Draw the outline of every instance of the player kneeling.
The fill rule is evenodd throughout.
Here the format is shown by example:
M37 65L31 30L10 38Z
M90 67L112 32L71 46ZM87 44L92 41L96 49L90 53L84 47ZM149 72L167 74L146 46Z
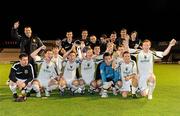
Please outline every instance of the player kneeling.
M121 89L122 96L123 98L127 98L128 97L128 93L131 91L132 92L132 96L133 98L137 98L136 91L137 91L138 83L137 75L135 74L130 75L123 78L125 78L123 82L123 85Z
M129 52L125 51L123 54L123 60L120 66L121 68L121 75L123 84L121 89L122 93L122 97L125 98L129 95L128 94L131 90L132 88L132 97L135 98L136 98L136 92L138 85L137 69L137 65L136 65L135 61L131 60L131 57Z
M45 91L45 95L46 97L50 96L50 91L52 91L52 85L56 85L57 87L57 83L55 79L57 76L57 74L55 70L55 66L54 62L51 61L52 57L53 57L53 53L51 49L47 49L46 48L45 46L41 46L41 47L34 51L31 55L31 56L35 61L39 61L41 64L39 65L41 65L37 79L33 81L33 86L32 86L36 93L36 97L41 97L41 92ZM42 58L39 56L38 55L39 51L43 49L46 49L44 52L44 57Z
M121 88L122 84L122 82L123 81L119 80L115 83L114 81L110 79L111 80L106 81L108 82L103 82L103 84L102 88L101 93L100 93L102 98L104 98L108 97L108 94L107 94L109 90L112 90L114 95L116 96L117 94L117 87L120 88Z
M100 68L100 72L103 83L102 89L102 93L101 97L108 97L108 93L107 95L108 90L112 90L114 95L117 95L117 90L116 92L115 84L117 84L117 86L121 87L122 84L120 74L118 71L118 70L113 69L112 64L112 55L109 53L105 53L103 56L104 62L101 63Z

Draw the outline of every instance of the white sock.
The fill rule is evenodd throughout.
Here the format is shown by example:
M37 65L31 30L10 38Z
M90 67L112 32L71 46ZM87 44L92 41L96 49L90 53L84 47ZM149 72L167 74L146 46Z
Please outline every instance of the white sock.
M148 83L149 90L148 95L152 95L155 87L155 84L151 82Z
M80 89L85 90L85 86L84 85L80 85L79 88L82 88Z
M90 86L90 90L94 90L97 89L92 86Z
M73 85L71 85L71 91L75 91L78 90L78 87L77 87Z
M120 87L116 84L115 87L118 91L119 90L122 88Z
M49 92L50 90L51 92L51 88L47 86L45 87L45 91Z
M63 92L65 91L63 90L67 87L65 85L63 86L59 86L59 90Z
M138 87L133 87L132 85L132 94L136 94L137 88Z
M32 88L32 86L28 86L26 89L26 93L30 92Z
M16 88L18 87L15 85L13 86L9 85L9 87L13 94L17 93Z

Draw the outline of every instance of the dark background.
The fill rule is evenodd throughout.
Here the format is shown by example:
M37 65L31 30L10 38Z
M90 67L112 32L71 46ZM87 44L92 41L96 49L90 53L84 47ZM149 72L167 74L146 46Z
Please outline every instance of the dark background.
M117 1L110 0L109 2L101 1L87 1L59 1L55 3L51 2L40 1L41 4L37 3L38 2L27 1L19 3L10 1L11 3L1 4L0 27L0 40L6 40L11 39L10 35L10 31L13 24L15 20L20 20L21 26L20 24L19 32L23 33L23 27L27 25L31 26L34 34L36 34L43 40L56 39L65 37L65 32L69 30L73 31L75 37L80 36L81 29L85 28L88 29L89 33L99 36L104 33L109 34L114 30L119 32L121 28L127 28L129 33L134 30L138 31L140 38L143 39L147 38L153 40L157 41L168 40L168 42L171 38L175 38L180 41L179 33L180 9L178 1L168 0L142 0L144 1L134 0L135 1L128 0L124 1L120 0L121 1L115 0Z

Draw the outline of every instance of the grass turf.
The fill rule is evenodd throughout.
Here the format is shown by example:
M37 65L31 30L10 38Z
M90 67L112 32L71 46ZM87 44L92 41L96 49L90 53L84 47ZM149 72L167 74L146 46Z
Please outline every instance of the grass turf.
M145 98L132 99L131 97L124 99L119 95L114 97L111 93L108 98L102 99L98 94L92 95L88 95L86 94L82 96L80 95L71 96L66 94L64 97L59 96L57 91L54 91L50 97L46 99L40 98L35 98L34 95L25 102L13 102L12 95L6 83L11 65L7 64L1 64L0 67L0 116L25 116L23 115L30 116L63 116L61 115L68 116L125 116L179 116L180 112L179 105L180 107L180 98L179 100L180 92L180 65L172 64L155 64L155 73L157 78L157 82L156 87L154 93L153 100L150 101Z

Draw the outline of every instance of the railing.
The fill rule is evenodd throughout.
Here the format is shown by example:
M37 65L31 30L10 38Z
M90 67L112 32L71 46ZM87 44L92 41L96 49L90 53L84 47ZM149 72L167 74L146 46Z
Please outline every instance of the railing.
M18 48L20 46L16 43L18 42L14 40L1 40L0 43L0 48Z
M0 40L0 48L19 48L19 46L16 40ZM55 43L55 40L42 40L43 44L49 46L50 46Z
M167 62L180 61L180 41L177 41L176 45L172 48L170 53L168 54L170 55L168 55L162 59L162 61ZM5 41L0 40L0 51L2 47L3 48L19 48L19 46L15 40L3 40ZM169 41L163 41L159 42L157 41L153 41L152 44L153 44L152 47L153 48L156 50L163 51L166 49L169 43ZM41 41L45 44L44 45L48 46L52 46L55 42L55 40L43 40Z

